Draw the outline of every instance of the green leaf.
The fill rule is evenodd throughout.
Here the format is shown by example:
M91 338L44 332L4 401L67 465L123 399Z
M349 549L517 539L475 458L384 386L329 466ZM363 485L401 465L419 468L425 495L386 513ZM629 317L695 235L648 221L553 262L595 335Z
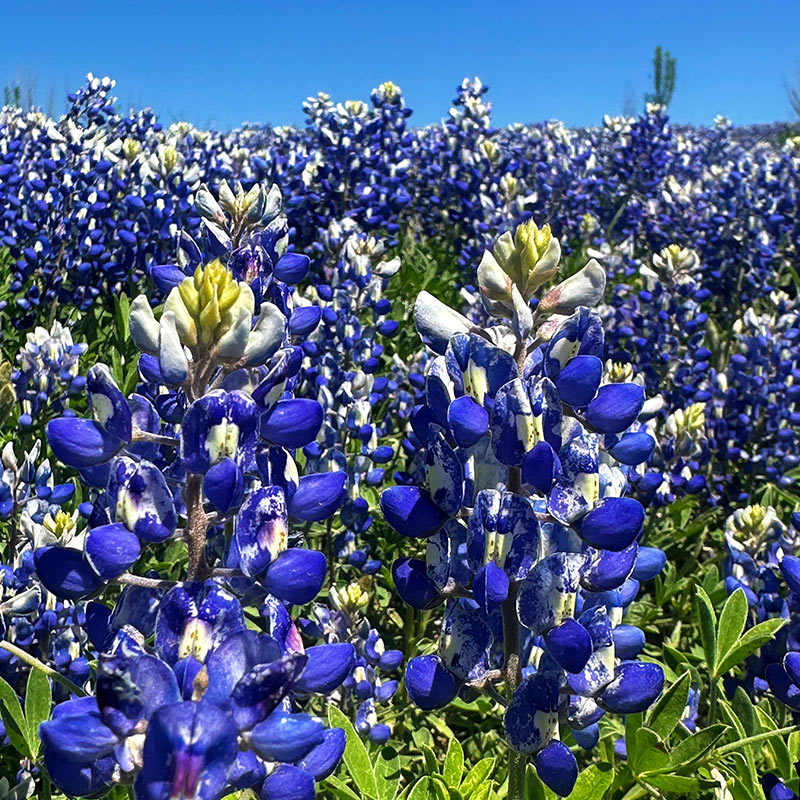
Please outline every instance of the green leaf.
M720 616L717 631L717 649L718 657L723 658L735 646L743 631L747 620L748 606L745 594L742 588L737 588L727 599Z
M394 800L400 784L401 770L400 758L396 750L390 746L384 746L377 755L373 767L378 792L379 800Z
M351 778L362 795L366 795L373 800L379 800L377 787L375 778L367 751L351 722L335 705L328 705L328 720L331 727L339 727L344 729L346 734L346 744L343 759Z
M25 708L26 736L31 754L35 761L37 757L41 743L39 735L39 725L50 717L52 695L50 681L42 671L34 668L29 673L25 695Z
M790 752L785 738L780 736L776 736L767 740L766 745L772 752L779 774L788 775L792 774L792 762Z
M775 633L786 623L787 619L775 618L762 622L745 632L744 634L720 661L715 672L716 677L722 676L735 666L739 664L773 638Z
M329 776L324 782L325 787L335 795L343 800L361 800L358 795L354 792L341 780L333 776Z
M659 770L669 764L670 759L666 752L659 747L660 740L656 733L644 726L635 731L635 745L633 758L629 756L631 769L636 776ZM626 736L626 743L630 740Z
M525 793L525 800L548 800L548 790L544 785L535 770L532 764L528 764L526 768Z
M111 371L115 381L119 385L124 385L124 373L121 356L117 348L113 347L110 352L111 358Z
M432 748L423 744L419 746L425 762L425 771L427 775L439 774L439 766L434 752Z
M439 775L431 776L431 778L434 795L437 800L459 800L460 796L457 789L450 789Z
M408 796L408 800L438 800L435 793L433 780L427 776L422 776L415 783Z
M800 732L795 732L790 735L787 744L790 752L790 756L793 762L800 759Z
M637 744L636 731L640 729L643 725L643 713L629 714L625 718L625 738L627 750L627 759L632 763L637 759Z
M696 616L699 624L702 644L706 661L709 671L714 671L717 654L716 629L716 615L710 599L702 587L697 586L695 597Z
M718 700L718 709L724 721L732 727L735 732L736 737L740 740L746 738L747 734L742 720L737 713L725 699ZM743 745L742 752L737 754L741 757L741 764L737 765L740 772L744 774L749 785L754 785L758 783L757 773L754 755L754 745ZM751 705L751 714L753 713Z
M685 655L670 645L664 644L662 648L662 654L665 664L677 674L682 673L690 663Z
M0 713L8 735L14 748L23 756L31 756L25 736L26 726L21 705L17 696L13 689L4 679L0 678Z
M580 772L572 792L568 797L568 800L602 800L606 792L613 782L614 776L612 764L601 763L591 765Z
M728 725L720 724L715 724L701 730L679 743L670 753L670 764L676 769L685 768L706 754L728 729Z
M689 672L684 672L659 699L648 714L647 727L654 731L661 739L667 739L679 722L684 712L689 693L691 677Z
M663 775L650 776L646 779L647 783L661 790L681 793L681 794L698 792L704 790L713 789L719 786L715 781L702 780L698 778L676 775L663 774Z
M484 781L488 780L494 769L496 759L488 757L477 762L468 773L461 784L460 791L465 800L468 800Z
M749 736L757 734L760 729L757 722L755 709L746 691L740 685L736 690L732 703L735 714L742 726L745 736Z
M742 753L733 752L727 755L726 768L725 773L730 775L733 779L728 786L735 800L764 800L756 770L751 771Z
M412 741L420 748L426 746L432 749L434 744L434 741L430 731L424 727L418 727L412 731Z
M491 780L481 785L478 791L473 794L472 800L488 800L492 794L494 788L494 784Z
M117 336L120 342L124 342L128 339L129 333L129 324L130 304L127 295L124 293L115 298L115 320Z
M450 740L442 771L443 776L447 785L456 788L460 785L463 770L464 760L463 748L456 738Z
M455 738L455 734L442 718L434 716L430 716L427 721L440 733L449 740ZM379 501L376 495L373 505L377 505ZM391 595L387 593L386 597L387 601L391 599ZM403 624L401 619L400 626L402 627ZM362 497L364 496L362 492Z

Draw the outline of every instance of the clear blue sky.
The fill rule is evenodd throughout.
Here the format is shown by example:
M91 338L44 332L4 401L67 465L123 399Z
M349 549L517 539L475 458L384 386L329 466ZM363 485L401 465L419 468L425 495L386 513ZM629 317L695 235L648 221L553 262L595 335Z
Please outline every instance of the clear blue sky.
M740 123L765 122L793 118L784 86L800 69L800 0L676 0L672 2L595 0L456 2L321 0L185 0L5 0L0 61L0 82L35 76L42 106L54 91L59 113L66 88L78 86L87 71L116 78L118 96L125 105L152 106L167 123L179 119L227 128L244 121L302 123L302 99L323 89L336 100L367 98L370 88L387 79L401 85L417 124L436 122L447 112L456 84L466 75L478 75L490 86L496 124L560 119L570 125L599 123L604 113L621 113L627 94L638 108L650 83L652 50L659 43L677 57L677 86L671 111L677 122L709 123L720 112Z

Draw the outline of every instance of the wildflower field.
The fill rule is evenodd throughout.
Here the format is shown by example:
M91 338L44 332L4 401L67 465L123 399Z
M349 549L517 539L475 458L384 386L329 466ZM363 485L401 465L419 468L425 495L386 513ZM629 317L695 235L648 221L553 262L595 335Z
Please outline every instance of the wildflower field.
M783 800L797 797L800 754L800 231L800 139L784 126L738 127L719 117L711 127L672 126L663 104L579 130L552 123L493 127L487 86L465 78L442 124L418 127L399 87L384 82L364 102L309 97L303 127L244 126L224 133L159 122L153 111L122 111L110 79L89 76L60 119L9 105L0 110L0 797L229 800L494 800L697 798Z

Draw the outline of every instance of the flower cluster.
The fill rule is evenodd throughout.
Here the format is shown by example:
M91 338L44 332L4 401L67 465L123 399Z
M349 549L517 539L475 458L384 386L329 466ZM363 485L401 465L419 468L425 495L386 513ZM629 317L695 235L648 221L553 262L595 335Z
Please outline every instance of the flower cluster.
M424 709L441 708L461 693L486 688L505 705L505 732L512 749L533 757L540 778L558 794L569 795L577 775L577 762L559 736L559 720L574 730L575 739L589 747L596 739L596 721L606 712L627 714L646 709L662 690L663 675L659 666L634 659L644 645L643 631L620 623L623 611L637 593L639 581L656 575L665 564L662 551L639 546L645 514L640 502L627 496L625 467L641 463L651 455L655 442L636 425L646 397L640 385L630 382L611 383L604 379L602 323L590 310L603 296L606 275L595 260L545 293L539 291L559 271L560 245L549 228L527 223L502 236L480 262L477 278L486 313L499 322L482 328L425 293L417 299L414 322L424 342L437 354L426 371L424 401L414 409L411 421L424 485L401 485L384 490L380 503L388 524L407 537L427 540L425 559L401 558L392 567L395 586L402 598L417 609L445 605L438 653L412 658L405 672L410 697ZM509 694L503 699L495 685L504 679Z
M303 449L308 462L319 471L342 470L348 473L349 495L340 515L345 529L338 533L334 545L335 551L353 565L374 574L381 562L369 557L368 545L359 547L356 540L370 528L373 519L361 491L362 487L380 485L395 454L392 444L383 443L394 430L395 415L375 414L376 410L394 401L399 386L393 375L380 374L384 344L398 332L398 322L389 318L393 304L383 296L385 288L400 266L399 258L386 259L384 243L364 233L349 219L340 224L332 225L326 238L332 272L330 284L318 282L303 295L295 294L295 310L290 326L294 335L303 340L302 345L307 361L302 372L302 387L308 395L314 394L326 412L320 440Z
M85 343L74 344L70 331L56 321L49 330L39 327L27 334L25 344L17 356L17 368L11 372L10 378L14 385L15 392L22 409L18 424L24 427L30 427L46 406L54 414L62 413L67 407L70 395L81 393L85 386L85 379L79 374L80 358L86 351L87 347Z
M675 126L661 106L578 130L557 123L494 127L487 85L465 78L442 124L416 128L400 87L384 82L365 101L308 97L302 127L243 126L227 133L159 122L152 110L120 112L110 79L89 76L60 120L10 107L0 110L0 318L4 359L0 366L0 420L21 445L2 449L0 529L8 534L0 576L0 674L21 695L33 659L54 679L55 712L41 727L44 764L60 791L90 797L117 787L142 798L214 797L249 789L266 798L308 798L341 759L345 734L316 718L324 698L349 714L361 736L377 745L389 740L402 653L390 646L386 585L441 629L435 645L424 644L404 670L407 695L424 711L484 694L504 710L503 729L511 747L508 795L518 797L527 758L553 792L569 795L579 769L571 747L594 748L603 715L643 712L661 692L664 676L656 663L637 659L647 642L628 611L642 584L664 569L665 553L644 543L645 506L654 508L654 527L672 516L669 507L726 509L722 570L727 592L748 603L747 625L789 623L724 683L759 702L768 690L792 712L800 711L800 517L780 521L799 467L800 315L795 267L800 249L800 146L772 129ZM690 690L683 719L687 730L706 725L699 685ZM425 347L408 346L413 296L413 321ZM109 297L117 297L114 331L107 335ZM45 424L51 459L34 439ZM785 787L768 778L764 788L776 798ZM407 539L387 542L385 522ZM40 768L26 759L19 781ZM448 292L450 307L423 289Z
M327 643L348 642L355 646L356 656L351 673L342 684L338 701L344 707L355 705L355 728L373 742L382 743L388 740L392 729L386 724L378 721L377 708L388 703L396 693L398 686L397 679L386 679L385 673L391 673L402 663L403 653L399 650L387 650L379 632L370 626L369 620L364 616L364 610L369 601L369 594L359 583L352 583L338 591L333 587L330 592L331 609L321 604L314 605L314 620L305 620L302 628L304 632L323 638Z
M357 650L348 638L306 646L290 612L314 599L324 584L327 566L324 554L304 546L302 536L291 531L290 520L315 523L332 516L346 497L346 472L301 473L292 454L317 438L324 412L317 400L295 397L292 388L303 356L290 342L291 290L281 279L307 270L300 255L277 256L266 243L280 211L280 193L260 186L234 196L223 187L219 193L227 216L208 191L198 197L209 243L230 266L217 259L198 266L171 288L158 320L145 294L131 304L130 332L140 351L141 389L126 399L103 364L90 368L86 382L91 418L63 416L48 423L48 440L59 461L79 470L86 485L95 488L83 510L87 525L69 538L40 543L33 552L37 578L51 595L76 602L99 596L110 583L126 586L114 607L92 599L86 608L86 626L98 656L91 694L62 702L41 729L47 767L54 782L69 795L91 795L119 782L132 785L138 798L160 798L165 785L181 795L212 798L242 788L260 787L261 797L314 796L314 783L333 771L344 749L344 733L303 710L312 695L326 695L349 681L357 664ZM135 573L147 550L182 539L188 548L187 576L179 582ZM253 252L257 255L240 281L236 271ZM247 626L244 608L258 608L257 622ZM161 269L161 282L177 278L175 267Z

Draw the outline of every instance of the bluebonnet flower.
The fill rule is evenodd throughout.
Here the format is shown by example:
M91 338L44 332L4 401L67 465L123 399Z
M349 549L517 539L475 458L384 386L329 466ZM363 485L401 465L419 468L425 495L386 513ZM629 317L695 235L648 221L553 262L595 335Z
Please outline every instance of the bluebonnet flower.
M351 671L338 688L339 702L345 709L355 705L355 726L357 731L375 742L384 743L391 734L390 726L379 721L378 711L390 702L398 688L398 680L386 677L401 665L404 656L400 650L387 650L380 634L363 614L370 600L370 591L357 583L352 583L342 588L330 590L330 607L315 603L312 619L303 620L303 631L330 643L349 643L353 645L356 655Z
M334 515L346 496L346 473L300 473L292 453L315 440L324 415L317 401L292 395L293 378L299 368L298 349L288 342L289 293L277 277L253 272L240 281L218 259L198 266L171 289L158 321L145 295L131 303L130 331L141 355L142 392L125 398L104 365L91 368L86 383L92 418L62 417L51 421L46 432L54 453L95 488L85 512L86 526L66 540L41 542L34 554L38 578L53 595L75 601L99 596L107 584L117 582L126 587L115 609L94 601L91 605L91 638L99 653L94 696L66 701L42 727L46 762L54 782L69 793L92 794L120 782L132 784L137 797L160 797L166 789L209 799L235 789L259 787L263 797L278 797L288 783L303 797L314 795L314 783L334 770L344 748L343 733L300 711L304 697L332 692L353 670L356 653L351 642L326 642L306 649L290 616L291 608L314 600L328 572L326 558L291 531L290 520L317 522ZM144 549L178 537L188 544L187 582L177 583L134 572ZM230 224L237 226L265 196L257 192L235 206ZM243 604L261 607L261 634L245 629ZM219 242L228 232L224 219L213 233ZM174 403L155 405L148 399L172 395ZM79 719L90 720L79 738L74 733ZM153 652L144 646L154 634Z
M399 259L384 259L385 243L361 232L354 223L346 221L330 227L327 246L339 256L330 286L319 282L305 297L295 294L295 309L289 324L290 330L301 344L305 357L301 378L306 393L315 393L325 411L321 441L303 448L307 461L315 470L344 470L348 476L348 499L342 510L341 520L346 529L336 534L334 549L352 565L373 573L380 568L380 562L369 557L369 546L359 540L372 524L369 506L362 495L362 487L381 485L386 473L386 465L394 460L395 448L390 444L399 432L392 424L393 416L373 413L375 409L386 408L398 386L395 375L381 375L385 342L397 333L399 323L388 318L392 304L383 296L386 285L399 268ZM312 321L301 329L301 314ZM318 312L312 320L310 313L312 309Z
M796 572L798 533L800 529L800 515L793 513L789 525L784 525L772 506L752 505L737 510L727 518L725 526L725 540L728 553L724 563L725 585L729 594L741 588L752 612L747 623L777 618L788 620L789 624L778 630L777 635L747 660L743 679L726 677L726 689L731 694L741 685L756 699L769 690L792 710L797 708L796 674L793 666L797 647L797 628ZM788 584L789 592L785 591L784 584Z
M0 475L0 518L9 517L17 517L23 511L34 521L41 522L46 514L54 515L74 494L75 487L72 483L55 484L49 459L39 460L41 449L41 443L38 439L20 462L15 453L14 443L9 442L3 447L2 460L3 471Z
M636 421L644 403L644 390L636 383L603 383L603 329L599 318L587 309L601 300L606 278L596 261L542 295L534 312L529 301L558 270L560 247L548 228L528 223L502 236L478 267L478 282L487 313L504 321L482 329L425 293L416 300L415 323L422 338L439 356L431 362L426 377L424 402L415 409L411 422L424 466L424 486L402 485L385 489L380 502L386 521L403 536L427 539L426 559L400 558L392 567L395 586L404 601L421 610L446 603L438 653L411 658L406 669L406 685L412 699L425 710L444 706L466 687L480 688L505 677L509 692L504 724L510 746L532 757L541 779L560 795L569 794L578 772L574 756L559 738L559 715L578 731L592 725L607 711L624 714L644 710L660 693L664 678L659 666L634 660L645 641L641 631L618 626L622 610L636 595L639 580L654 576L664 563L638 547L645 515L640 502L623 496L627 481L610 452ZM648 435L639 447L630 447L630 464L646 460L653 448Z
M321 720L293 710L289 697L303 675L305 692L317 690L317 683L306 674L314 660L273 635L245 630L243 612L236 598L212 582L174 587L160 600L152 652L144 646L144 634L129 625L110 635L98 662L96 695L67 701L56 708L52 720L41 725L47 767L53 780L69 794L94 794L120 781L133 782L137 798L163 797L165 791L196 797L217 797L225 790L242 789L264 783L263 797L281 796L264 780L289 765L289 782L304 787L301 796L314 796L313 782L331 773L345 748L341 729L326 730Z
M10 375L22 412L19 419L21 427L31 426L46 406L55 414L63 412L69 405L69 396L83 391L85 379L79 375L80 357L88 349L85 343L74 344L69 330L56 321L48 331L40 326L27 335L25 344L17 356L17 367Z
M668 504L685 493L725 508L751 503L765 481L790 489L797 462L797 305L789 276L800 249L797 141L777 146L764 129L738 129L721 119L710 130L672 124L662 106L579 130L559 124L493 126L487 87L476 78L463 81L443 124L414 129L403 93L391 82L374 89L369 102L309 98L300 129L247 125L229 132L204 131L184 122L162 127L151 110L119 112L111 79L89 76L60 120L7 107L0 112L0 240L14 259L8 298L0 301L3 318L24 331L52 315L65 320L122 291L135 295L147 279L157 288L134 300L130 330L141 352L137 392L124 394L103 365L93 366L85 380L90 414L83 420L67 411L68 393L82 389L74 348L64 330L33 331L15 374L25 425L56 412L48 437L58 461L79 471L84 491L79 515L66 505L73 489L35 454L21 467L4 462L0 509L15 537L2 572L7 636L86 685L88 658L125 645L124 627L141 614L141 635L151 639L164 592L162 575L140 575L143 555L186 541L191 579L223 585L245 605L263 607L263 626L293 654L303 649L286 607L312 601L327 579L324 558L306 545L324 539L333 553L369 575L382 567L372 539L374 487L397 482L383 495L384 514L400 531L427 540L425 561L414 551L393 566L397 590L419 608L445 605L441 653L411 661L408 686L423 707L513 677L507 736L521 749L537 749L535 765L554 789L567 791L574 764L555 739L557 714L581 747L595 744L601 712L627 710L630 696L658 686L656 671L635 661L644 637L623 620L639 586L659 569L664 555L640 546L641 503ZM748 665L747 690L765 692L769 667L777 696L794 701L795 600L782 594L778 569L791 575L795 530L752 508L736 511L726 529L725 586L744 589L755 619L788 615L793 624ZM440 241L458 264L463 315L422 294L416 308L416 324L430 350L403 364L386 342L399 330L384 290L400 263L390 255L400 239ZM379 705L394 689L382 677L377 633L335 610L304 627L334 644L350 641L358 653L336 688L363 733L378 742L387 735ZM308 794L318 769L285 760L265 777L256 763L224 769L224 759L209 763L207 791L247 770L268 795L290 780ZM105 754L80 765L88 787L140 771L142 794L164 778L140 765L127 770ZM155 715L150 750L175 740L175 729L204 702L182 697L174 719ZM568 275L592 257L601 261L613 287L604 307L605 274L594 261L555 290L544 292L564 253ZM173 777L182 792L201 786L192 753ZM502 629L515 592L520 598L517 637ZM98 601L108 583L126 587L113 611ZM23 666L9 657L3 672L18 686ZM290 690L299 710L308 691L301 675ZM209 735L229 724L210 712Z

